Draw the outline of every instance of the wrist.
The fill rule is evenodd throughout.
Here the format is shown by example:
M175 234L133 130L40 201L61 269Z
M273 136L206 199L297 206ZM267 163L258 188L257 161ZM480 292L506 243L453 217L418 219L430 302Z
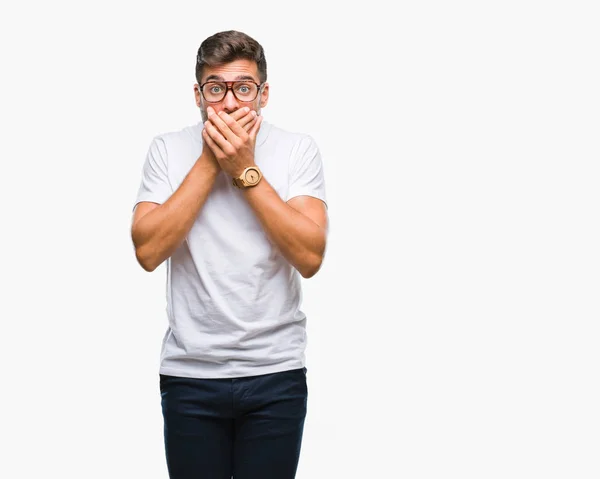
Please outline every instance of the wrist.
M254 164L246 167L238 174L233 176L233 185L241 189L245 189L257 186L260 182L262 178L262 173L260 169Z
M203 151L203 152L196 162L194 166L200 169L205 173L217 175L220 172L221 168L218 162L213 154Z
M214 154L210 149L207 148L203 149L203 150L199 159L201 159L206 162L211 164L220 169L220 167L219 163Z

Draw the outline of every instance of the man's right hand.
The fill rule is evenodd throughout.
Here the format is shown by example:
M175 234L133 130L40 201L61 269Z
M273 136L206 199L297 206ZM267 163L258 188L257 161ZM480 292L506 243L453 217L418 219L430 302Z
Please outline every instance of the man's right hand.
M229 115L247 132L251 130L257 120L258 116L253 116L251 113L251 109L247 107L242 107ZM203 148L202 155L207 157L210 161L220 169L220 167L213 153L206 142L203 142ZM207 110L213 110L210 106Z
M230 116L240 124L245 131L249 132L254 125L257 120L258 116L253 116L250 109L248 107L244 107L233 112Z

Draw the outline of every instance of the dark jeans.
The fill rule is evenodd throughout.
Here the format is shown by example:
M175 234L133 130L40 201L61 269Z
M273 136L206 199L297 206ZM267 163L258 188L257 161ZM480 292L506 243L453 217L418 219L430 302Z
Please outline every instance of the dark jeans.
M300 453L307 403L306 368L263 375L230 379L197 379L160 375L160 386L164 424L164 436L167 465L171 479L241 479L294 479Z

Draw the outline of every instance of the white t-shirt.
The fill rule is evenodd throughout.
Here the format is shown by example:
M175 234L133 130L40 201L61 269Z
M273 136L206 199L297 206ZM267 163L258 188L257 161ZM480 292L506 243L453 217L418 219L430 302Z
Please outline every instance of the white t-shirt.
M305 367L306 315L300 310L302 298L300 274L281 254L275 244L270 241L241 191L234 186L229 176L221 170L211 192L183 243L167 261L167 314L169 326L163 339L160 366L160 374L200 378L227 378L264 374ZM314 140L308 135L288 132L263 121L256 140L255 159L265 178L285 202L298 195L309 195L326 202L324 176L320 152ZM159 135L152 140L144 165L136 204L143 201L163 204L179 186L202 152L202 122L178 131Z

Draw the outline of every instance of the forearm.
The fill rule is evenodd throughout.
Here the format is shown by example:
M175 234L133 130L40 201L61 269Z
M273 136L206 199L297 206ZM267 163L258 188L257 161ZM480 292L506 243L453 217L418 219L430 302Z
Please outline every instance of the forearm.
M300 273L303 277L308 278L314 275L319 269L323 260L326 243L326 233L325 229L283 201L264 177L257 186L245 189L244 194L249 204L252 208L268 236L277 246L283 255Z
M212 188L220 170L217 164L202 155L196 162L180 186L166 202L147 213L132 226L132 238L136 251L136 255L141 265L148 271L152 271L171 255L181 244L194 223Z

